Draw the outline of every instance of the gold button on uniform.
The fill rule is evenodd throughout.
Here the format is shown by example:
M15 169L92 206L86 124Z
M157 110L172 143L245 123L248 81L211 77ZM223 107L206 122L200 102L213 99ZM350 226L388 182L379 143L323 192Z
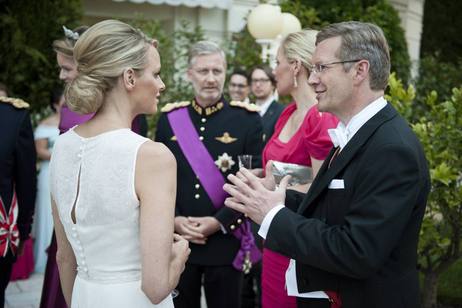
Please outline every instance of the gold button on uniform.
M199 184L195 184L195 188L198 189L200 188L200 185Z
M205 127L200 127L200 131L205 131Z
M203 117L201 120L202 123L205 123L206 121L205 117L204 119Z
M230 225L230 229L233 230L235 230L236 226L234 225Z
M201 141L205 139L203 138L205 137L201 136L199 138Z
M199 199L200 197L200 195L199 194L195 194L194 198L195 196L195 199Z
M237 223L240 224L242 223L242 219L238 218L240 219L237 219Z

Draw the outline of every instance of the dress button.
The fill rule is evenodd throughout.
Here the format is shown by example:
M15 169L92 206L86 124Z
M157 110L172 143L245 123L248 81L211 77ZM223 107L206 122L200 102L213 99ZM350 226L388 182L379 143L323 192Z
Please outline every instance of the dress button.
M74 238L77 238L77 233L75 232L73 232L72 235Z
M84 272L88 272L88 268L86 267L83 268Z
M74 226L73 225L71 229L74 231L76 230L76 227Z
M233 230L235 230L236 226L234 225L230 225L230 229Z
M205 117L204 119L203 117L201 120L202 123L205 123L206 121Z
M205 127L200 127L200 131L205 131Z
M198 189L200 188L200 184L195 184L195 188Z
M80 153L77 155L80 159L82 156L82 154Z
M82 260L81 263L84 267L86 263L85 260Z
M195 196L195 199L199 199L200 197L200 195L199 194L195 194L194 198Z
M237 219L237 223L240 224L242 223L242 219L238 218L240 219Z
M204 140L204 138L205 137L201 136L200 135L199 140L203 141L201 140Z

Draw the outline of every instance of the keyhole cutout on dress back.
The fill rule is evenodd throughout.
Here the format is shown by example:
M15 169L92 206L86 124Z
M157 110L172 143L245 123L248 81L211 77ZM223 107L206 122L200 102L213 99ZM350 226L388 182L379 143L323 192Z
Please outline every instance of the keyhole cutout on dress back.
M75 223L76 225L76 215L75 213L76 209L76 205L78 200L80 188L80 180L81 168L80 166L79 170L77 182L77 190L73 205L71 211L71 219L74 225Z

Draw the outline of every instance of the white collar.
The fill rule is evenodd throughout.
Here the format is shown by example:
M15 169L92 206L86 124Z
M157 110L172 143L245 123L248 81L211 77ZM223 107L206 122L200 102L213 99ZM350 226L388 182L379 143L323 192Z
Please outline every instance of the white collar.
M348 142L365 123L369 120L387 105L387 101L382 96L369 104L358 113L352 117L347 125L340 121L336 129L328 129L328 132L335 147L339 146L342 150Z
M262 118L266 112L269 108L271 104L275 99L275 98L274 94L271 94L261 105L258 105L260 108L259 114Z

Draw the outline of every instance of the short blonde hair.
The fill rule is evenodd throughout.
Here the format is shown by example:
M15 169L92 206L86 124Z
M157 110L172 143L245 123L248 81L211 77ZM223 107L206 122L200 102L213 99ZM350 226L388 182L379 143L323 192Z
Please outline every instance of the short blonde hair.
M311 62L312 56L314 52L315 48L316 37L319 32L315 30L305 29L300 31L288 34L282 41L280 46L281 46L284 56L290 61L300 61L303 66L310 72L312 63Z
M146 54L153 41L140 31L125 23L115 20L105 20L94 25L87 30L78 40L74 48L74 56L77 66L78 75L72 82L67 85L65 94L67 105L74 111L85 114L95 112L100 108L104 98L105 93L115 86L118 78L122 75L125 69L131 68L138 72L143 70L147 64L147 59Z

